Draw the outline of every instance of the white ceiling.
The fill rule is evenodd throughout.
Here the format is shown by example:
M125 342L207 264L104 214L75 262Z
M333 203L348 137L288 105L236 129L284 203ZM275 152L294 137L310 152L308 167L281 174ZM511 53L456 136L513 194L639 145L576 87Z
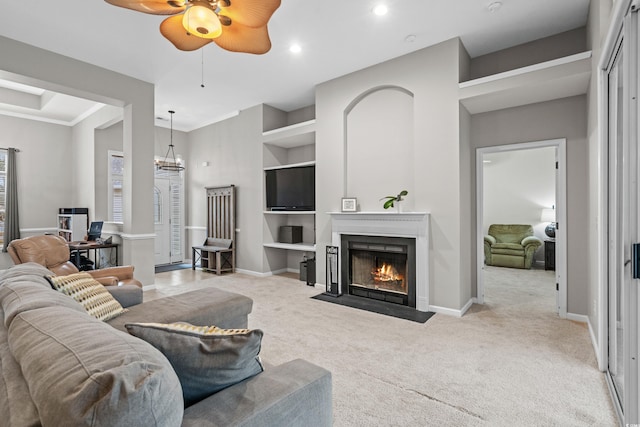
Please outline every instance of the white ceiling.
M100 0L68 0L62 3L53 1L16 1L4 3L0 21L0 35L84 61L155 84L155 117L169 118L168 110L175 110L174 129L190 131L230 116L243 109L263 103L288 111L313 104L315 85L386 60L459 36L472 57L477 56L585 25L590 0L501 0L502 7L492 13L487 6L494 0L345 0L339 3L302 0L284 0L268 24L273 47L265 56L226 52L212 43L195 52L180 52L160 34L158 27L164 17L146 14L116 7ZM0 113L47 120L72 125L98 107L93 103L18 85L0 79ZM378 3L388 4L389 14L380 17L371 12ZM302 47L302 53L292 54L288 48L294 42ZM155 120L157 125L167 127L168 121ZM406 41L408 35L416 36L413 41Z

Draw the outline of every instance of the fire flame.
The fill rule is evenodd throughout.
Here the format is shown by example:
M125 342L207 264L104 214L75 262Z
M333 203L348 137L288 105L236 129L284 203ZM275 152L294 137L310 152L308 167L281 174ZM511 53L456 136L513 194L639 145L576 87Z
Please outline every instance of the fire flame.
M383 282L396 281L401 281L405 278L400 274L397 271L391 264L384 263L378 268L373 270L372 274L375 280Z

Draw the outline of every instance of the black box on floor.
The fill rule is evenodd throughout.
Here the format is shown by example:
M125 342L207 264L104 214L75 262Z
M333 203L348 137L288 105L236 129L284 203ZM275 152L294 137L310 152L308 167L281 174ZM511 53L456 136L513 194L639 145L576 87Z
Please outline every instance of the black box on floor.
M302 226L281 226L279 229L278 242L283 243L302 243Z
M306 282L306 284L311 286L315 284L315 258L311 258L313 259L308 259L300 262L300 281Z

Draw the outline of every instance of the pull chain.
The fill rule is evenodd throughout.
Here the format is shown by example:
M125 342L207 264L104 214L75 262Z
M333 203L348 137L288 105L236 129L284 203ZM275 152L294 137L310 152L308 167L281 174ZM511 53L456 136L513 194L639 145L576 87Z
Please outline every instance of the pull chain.
M203 88L205 87L204 82L204 48L201 48L201 88Z

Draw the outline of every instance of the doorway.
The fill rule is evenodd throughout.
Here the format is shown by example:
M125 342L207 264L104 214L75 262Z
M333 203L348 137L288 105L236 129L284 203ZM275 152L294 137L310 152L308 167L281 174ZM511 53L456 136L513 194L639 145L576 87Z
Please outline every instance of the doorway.
M498 159L501 154L518 153L522 155L538 149L553 150L555 155L555 164L551 165L552 173L555 171L555 200L535 200L533 208L529 200L529 211L527 215L533 219L527 222L539 229L542 225L541 210L554 207L557 226L553 243L553 248L555 252L554 266L555 270L556 304L556 311L561 318L567 317L566 252L566 139L561 139L549 140L481 148L476 150L476 191L477 221L476 226L477 238L477 292L476 303L485 304L485 281L484 236L486 231L485 222L486 209L485 204L485 168L490 167L491 158Z
M155 174L154 187L154 211L155 241L155 266L179 263L183 262L183 219L184 215L183 190L183 177L181 172L176 172L157 170Z

